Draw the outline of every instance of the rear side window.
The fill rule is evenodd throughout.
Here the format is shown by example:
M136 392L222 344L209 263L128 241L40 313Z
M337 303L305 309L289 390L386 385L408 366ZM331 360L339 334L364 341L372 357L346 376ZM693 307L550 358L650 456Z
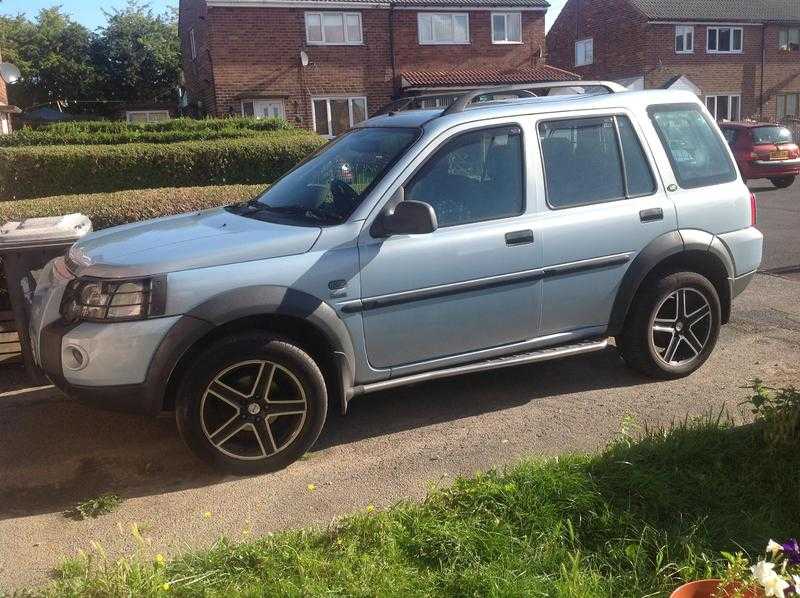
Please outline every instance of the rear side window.
M650 117L666 151L678 182L682 188L689 189L732 182L737 178L735 167L722 140L716 132L713 124L695 104L671 105L651 106L648 110Z
M641 145L629 120L623 116L605 116L542 122L539 127L548 203L554 209L566 208L618 200L652 193L655 189L655 181Z

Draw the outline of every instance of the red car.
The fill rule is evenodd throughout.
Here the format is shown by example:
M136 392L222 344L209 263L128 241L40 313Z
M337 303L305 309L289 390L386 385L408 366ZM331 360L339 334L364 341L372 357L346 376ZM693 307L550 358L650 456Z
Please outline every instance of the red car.
M791 186L800 172L800 149L793 139L792 132L787 128L781 125L766 123L722 123L720 126L733 151L744 180L765 178L770 180L777 188L784 188Z

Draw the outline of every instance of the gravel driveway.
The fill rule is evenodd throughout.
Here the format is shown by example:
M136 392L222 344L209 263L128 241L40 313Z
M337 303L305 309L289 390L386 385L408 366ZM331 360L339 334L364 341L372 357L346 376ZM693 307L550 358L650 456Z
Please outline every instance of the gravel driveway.
M279 473L244 479L219 476L195 460L179 441L172 418L155 420L94 411L65 399L51 388L25 389L21 369L0 369L0 592L44 582L60 558L99 543L113 556L133 553L137 549L128 527L136 522L152 544L150 549L167 555L210 544L222 535L237 539L288 527L323 523L371 504L382 508L402 499L423 497L429 483L446 484L455 476L506 464L527 455L596 449L613 437L626 413L643 423L668 424L671 420L718 410L724 404L736 414L747 391L740 388L756 375L773 384L800 384L800 278L791 272L800 262L798 184L783 195L763 192L761 215L768 242L767 274L759 275L735 306L731 324L724 328L717 350L702 370L686 380L658 383L639 377L622 364L613 348L586 356L440 381L358 398L345 418L333 413L318 444L306 459ZM80 501L111 491L127 499L117 511L94 520L74 521L61 513Z

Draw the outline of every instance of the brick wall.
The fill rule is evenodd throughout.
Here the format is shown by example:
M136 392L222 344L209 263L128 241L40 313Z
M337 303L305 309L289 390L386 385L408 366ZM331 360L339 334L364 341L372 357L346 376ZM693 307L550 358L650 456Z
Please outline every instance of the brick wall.
M640 76L645 72L646 64L645 46L636 42L644 38L647 20L625 0L569 0L547 35L547 62L554 66L575 72L585 79L618 79ZM575 42L591 37L594 41L594 63L589 66L575 67Z
M761 62L761 26L743 26L743 52L739 54L710 54L706 52L707 26L694 26L694 54L677 54L674 50L675 25L650 25L648 29L646 38L648 72L646 78L646 87L657 88L678 76L684 75L701 88L704 95L727 94L742 94L741 116L745 118L758 115Z
M778 39L780 27L771 25L766 28L765 37L764 100L764 119L773 120L777 118L777 104L776 95L782 92L800 93L800 53L781 51L778 45Z
M304 10L289 8L248 8L211 7L209 11L210 32L209 42L213 60L213 74L217 99L216 114L221 116L232 113L240 114L242 99L283 98L287 120L311 129L311 98L337 95L366 96L368 100L368 111L373 112L390 100L392 93L392 77L388 36L388 11L376 9L362 10L363 46L306 46L305 37ZM300 61L300 50L307 51L311 65L302 68Z
M644 75L646 88L659 88L682 74L699 87L704 95L725 94L742 94L741 117L759 117L762 112L765 119L776 119L776 94L788 92L800 92L800 54L778 50L779 26L769 25L765 27L743 25L743 52L739 54L710 54L706 53L707 25L694 25L694 54L677 54L674 50L675 25L648 25L647 20L624 0L569 0L547 36L548 63L578 73L584 78L619 79ZM594 65L574 67L576 40L594 37ZM763 103L762 98L762 28L765 38L763 85Z
M210 114L216 114L217 110L212 65L212 57L209 44L209 29L208 12L205 0L180 0L179 24L184 82L190 97L190 101L194 102L199 115ZM192 57L190 37L190 30L195 31L196 58Z
M398 76L404 71L464 69L485 67L511 69L533 66L540 62L545 50L545 11L521 11L523 44L493 44L491 33L491 11L468 11L470 43L462 45L420 45L418 39L417 10L394 10L394 20L396 69Z

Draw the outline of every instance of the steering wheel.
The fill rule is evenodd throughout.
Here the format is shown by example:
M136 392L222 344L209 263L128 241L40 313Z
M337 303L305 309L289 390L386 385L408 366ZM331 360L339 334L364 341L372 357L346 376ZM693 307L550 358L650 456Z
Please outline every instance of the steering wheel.
M350 209L358 200L358 194L350 185L341 180L337 179L330 182L330 189L333 202L338 211L345 211Z

